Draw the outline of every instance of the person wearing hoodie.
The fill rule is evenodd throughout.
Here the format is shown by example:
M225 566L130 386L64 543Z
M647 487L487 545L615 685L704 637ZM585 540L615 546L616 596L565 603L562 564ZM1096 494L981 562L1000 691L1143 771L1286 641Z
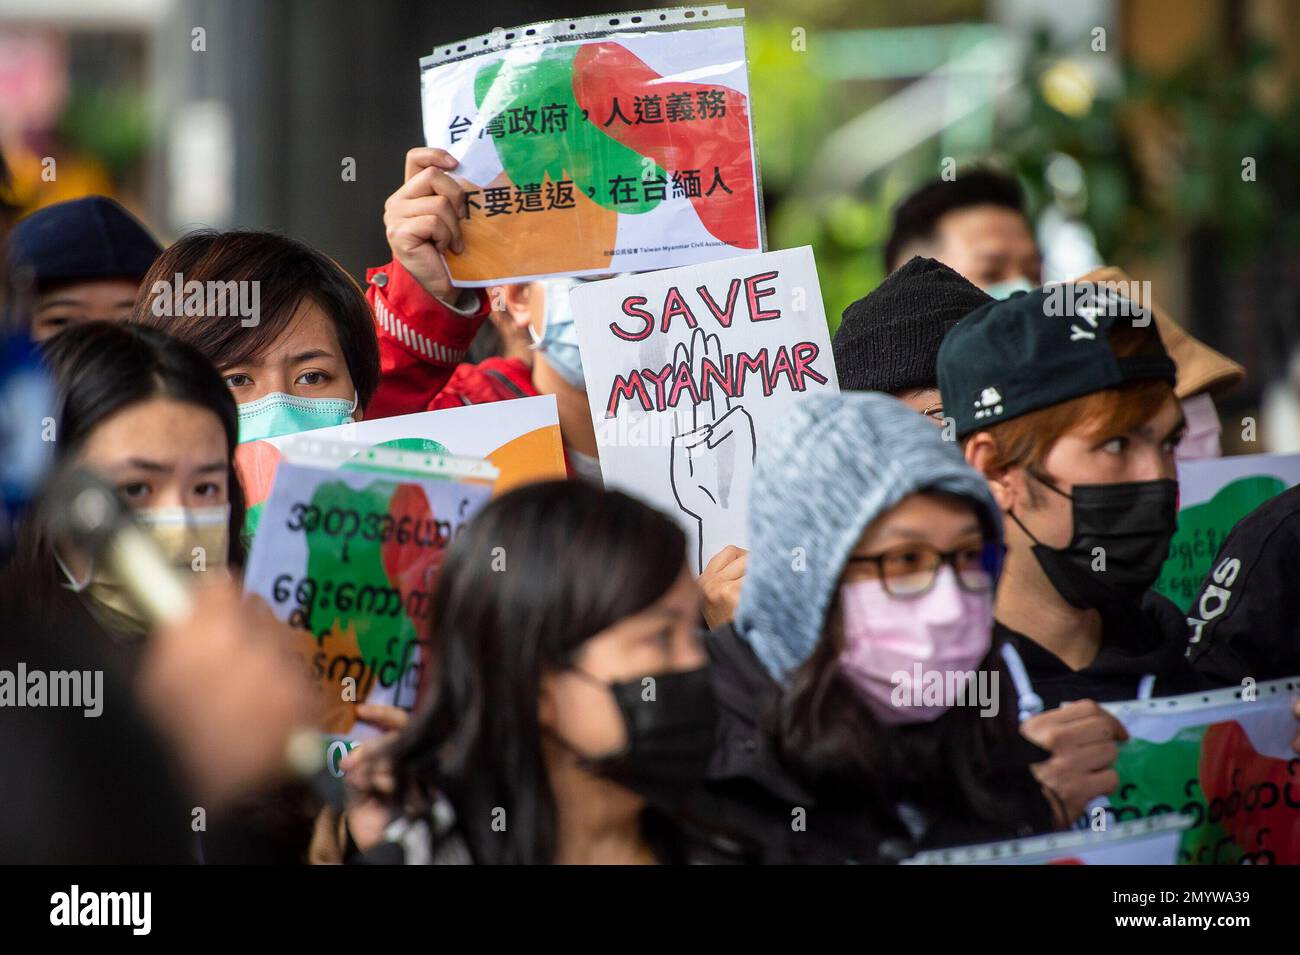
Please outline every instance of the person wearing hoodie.
M969 462L986 477L1006 522L1007 558L995 605L996 633L1020 652L1035 690L1049 706L1084 697L1105 701L1194 692L1208 685L1183 659L1187 628L1181 611L1153 590L1178 521L1175 452L1185 425L1174 391L1175 369L1155 328L1139 306L1089 284L1052 286L986 305L957 324L940 347L938 373L945 407Z
M945 335L963 316L994 300L950 268L933 259L916 256L884 280L876 289L847 307L832 343L839 384L842 391L877 391L894 396L941 428L946 423L937 378L937 355ZM709 627L719 626L733 619L747 569L748 551L733 545L723 548L705 565L699 579L703 597L703 611Z
M1022 836L1069 824L1092 798L1118 784L1112 766L1124 731L1116 720L1089 702L1034 716L1038 701L1017 692L992 637L992 597L1001 537L999 511L984 480L963 461L955 446L905 404L883 395L844 393L805 399L759 454L749 508L750 564L735 622L712 631L707 640L719 713L718 741L705 787L683 811L761 846L763 862L898 862L920 849Z

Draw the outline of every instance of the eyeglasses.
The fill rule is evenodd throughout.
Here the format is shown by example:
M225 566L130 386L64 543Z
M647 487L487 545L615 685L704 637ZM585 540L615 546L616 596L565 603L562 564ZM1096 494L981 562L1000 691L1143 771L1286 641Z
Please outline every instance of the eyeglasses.
M921 414L930 418L938 423L942 424L944 419L943 406L941 402L927 407L921 410Z
M1000 560L999 548L994 544L979 541L945 552L924 544L904 544L876 555L850 556L848 564L873 563L886 593L893 597L912 598L924 595L933 588L941 566L952 566L959 587L967 593L984 594L993 589Z

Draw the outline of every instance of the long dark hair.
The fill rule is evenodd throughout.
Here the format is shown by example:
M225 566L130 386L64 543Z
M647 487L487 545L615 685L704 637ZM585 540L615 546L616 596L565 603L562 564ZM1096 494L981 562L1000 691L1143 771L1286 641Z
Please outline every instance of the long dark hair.
M507 493L490 503L448 550L436 588L432 641L436 674L428 699L395 748L397 775L407 794L436 790L451 800L461 833L477 863L550 863L556 850L556 808L545 766L538 715L540 682L545 672L566 669L583 643L611 625L650 606L668 591L685 567L685 535L668 517L631 497L571 480L532 484ZM493 811L499 808L506 812L506 831L492 831Z
M876 819L896 819L900 835L906 835L896 814L899 802L915 803L931 819L962 824L972 832L983 830L989 839L1025 834L1022 830L1044 831L1054 825L1048 800L1058 801L1053 793L1044 798L1025 772L1032 749L1020 736L1014 685L1002 663L996 642L977 669L998 673L998 714L985 717L977 706L955 706L931 723L888 725L875 717L837 664L845 644L838 588L823 625L822 636L811 656L794 672L791 684L777 699L767 719L780 758L798 777L832 802L871 806ZM970 502L983 519L982 509Z
M230 515L228 562L235 568L243 564L244 552L241 536L245 509L243 493L234 466L234 451L238 441L238 416L234 398L216 370L198 350L159 331L125 323L93 322L69 327L43 344L43 356L55 378L59 402L55 434L55 460L62 461L74 456L97 426L117 411L150 398L165 397L195 405L213 413L221 423L227 441L227 480ZM53 544L39 520L31 519L22 527L12 573L33 586L28 596L37 600L61 594ZM41 509L38 505L30 513L39 516Z

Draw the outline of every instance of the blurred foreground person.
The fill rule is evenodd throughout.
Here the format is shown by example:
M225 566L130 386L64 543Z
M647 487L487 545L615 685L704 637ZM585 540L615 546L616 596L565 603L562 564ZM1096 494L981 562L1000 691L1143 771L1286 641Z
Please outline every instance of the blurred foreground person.
M43 617L20 616L9 599L0 598L0 614L9 622L0 636L0 683L26 675L26 686L9 685L30 698L26 706L0 706L0 757L6 765L5 784L0 787L0 863L77 864L180 863L201 860L201 844L241 800L279 783L291 774L286 757L290 736L311 717L309 697L299 674L285 663L275 643L288 638L267 610L244 605L233 582L224 580L199 589L190 618L156 630L145 645L135 677L128 680L112 658L111 647L95 634L100 624L81 607L68 604ZM85 690L75 706L30 702L38 672L49 686L80 680Z
M113 199L104 196L91 196L44 207L19 220L10 237L8 262L16 292L32 297L30 321L32 339L42 341L67 328L96 320L126 321L130 316L142 279L162 249L157 242L131 214Z
M162 557L195 589L196 611L188 624L159 627L133 599L126 582L111 568L50 531L49 511L58 502L39 500L22 526L17 554L0 575L0 601L7 619L49 623L42 631L49 646L27 662L46 656L99 675L104 686L136 694L135 705L170 749L174 771L201 817L184 819L187 840L231 815L236 800L260 793L282 775L288 734L311 717L304 677L284 656L293 634L264 607L245 606L230 570L242 561L237 529L244 510L232 467L237 428L233 398L214 370L196 350L154 330L126 324L92 323L52 338L45 351L59 390L59 412L50 418L58 465L89 468L115 489ZM100 725L92 718L84 726L93 735ZM233 828L223 830L220 842L234 839Z
M924 848L1023 836L1067 825L1089 799L1116 786L1113 764L1123 727L1092 704L1032 717L1020 730L1021 710L1029 708L1002 666L992 636L992 598L1000 546L1000 516L984 482L932 425L898 401L874 393L808 398L793 411L788 427L760 452L750 500L750 566L734 625L712 632L707 643L723 721L705 792L691 810L742 837L760 841L766 863L896 863Z
M439 671L429 699L388 752L392 762L366 751L384 753L383 744L363 744L344 760L352 784L371 792L348 812L349 839L372 861L510 863L663 863L733 860L737 847L714 844L683 829L664 810L701 779L714 747L716 712L704 653L697 638L698 594L686 563L684 534L673 521L624 494L605 492L581 482L548 482L517 489L493 501L449 549L434 598L438 611L433 636ZM392 819L390 804L405 810Z

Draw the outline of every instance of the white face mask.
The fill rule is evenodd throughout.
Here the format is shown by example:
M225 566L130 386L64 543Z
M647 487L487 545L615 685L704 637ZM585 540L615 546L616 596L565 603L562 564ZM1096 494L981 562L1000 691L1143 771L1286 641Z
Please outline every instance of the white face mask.
M1194 460L1221 457L1221 424L1212 399L1208 393L1202 393L1181 401L1187 431L1175 450L1177 460Z
M1026 279L1022 277L1002 282L985 287L984 291L994 299L1003 300L1010 298L1014 293L1032 291L1035 287Z

